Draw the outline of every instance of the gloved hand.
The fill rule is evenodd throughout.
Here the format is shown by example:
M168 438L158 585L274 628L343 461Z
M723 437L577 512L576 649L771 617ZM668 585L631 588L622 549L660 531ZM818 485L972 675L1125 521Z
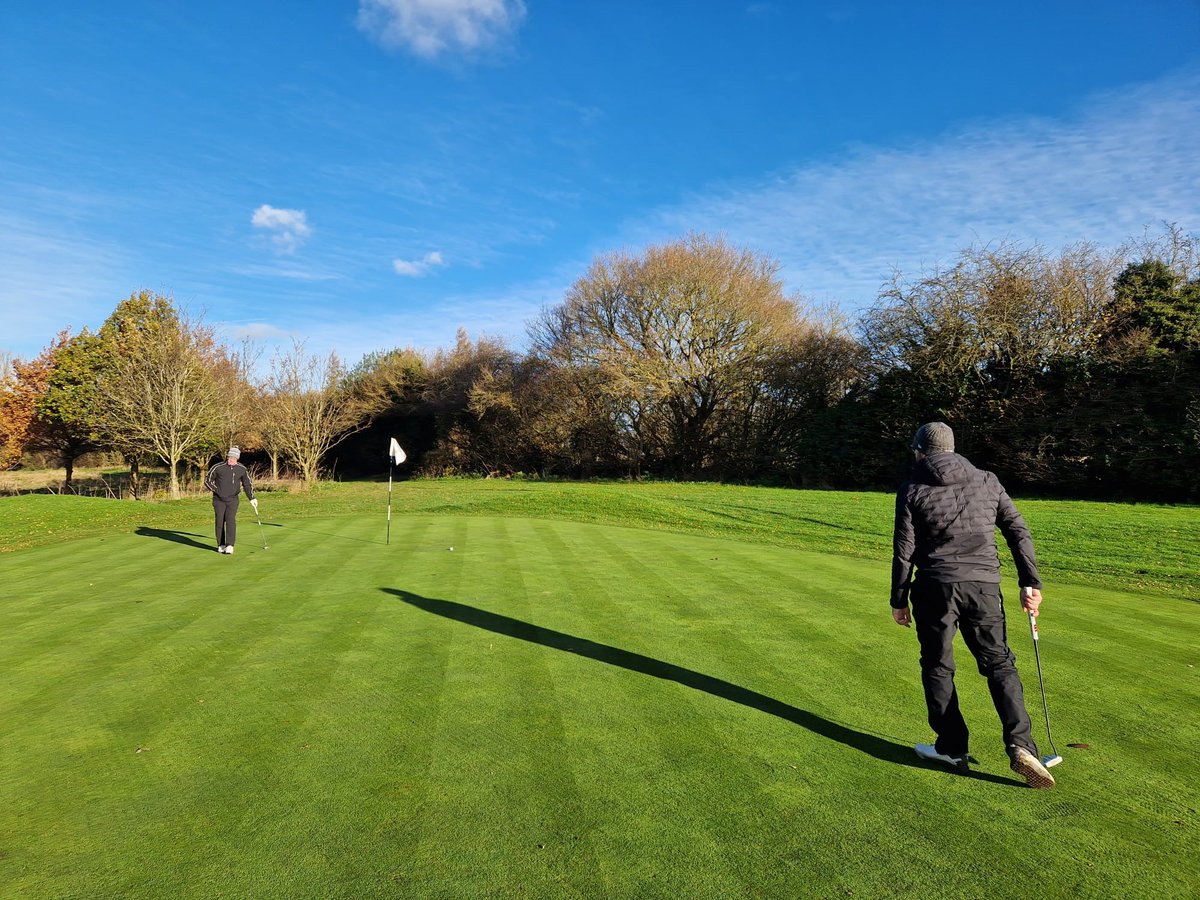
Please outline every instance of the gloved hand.
M257 513L258 510L258 498L251 498L250 503Z

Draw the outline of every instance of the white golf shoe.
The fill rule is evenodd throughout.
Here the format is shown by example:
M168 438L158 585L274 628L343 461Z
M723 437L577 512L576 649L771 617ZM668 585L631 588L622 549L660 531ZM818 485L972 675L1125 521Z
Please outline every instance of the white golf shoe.
M227 545L225 549L225 553L231 555L234 553L234 545Z
M1055 786L1055 779L1046 766L1033 754L1023 748L1017 747L1009 747L1008 751L1010 758L1010 768L1025 779L1027 784L1032 788L1048 789Z
M951 756L939 753L934 745L926 744L916 744L914 748L917 755L925 760L944 764L958 771L969 771L969 756L965 754L961 756Z
M226 552L226 546L224 545L219 545L217 549L217 552L223 554Z

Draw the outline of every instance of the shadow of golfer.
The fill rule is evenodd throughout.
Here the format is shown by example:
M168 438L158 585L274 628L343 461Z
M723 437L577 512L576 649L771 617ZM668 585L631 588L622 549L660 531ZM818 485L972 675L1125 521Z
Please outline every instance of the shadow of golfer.
M819 735L887 762L917 768L931 768L929 764L917 760L911 747L857 730L733 683L643 655L531 624L526 622L452 601L424 597L398 589L380 588L416 608L498 634L540 645L679 684L783 719ZM1014 785L1012 780L986 773L971 771L964 776L999 784Z
M211 543L203 543L192 538L202 537L198 534L139 526L135 532L140 536L147 536L182 544L210 551L215 549Z

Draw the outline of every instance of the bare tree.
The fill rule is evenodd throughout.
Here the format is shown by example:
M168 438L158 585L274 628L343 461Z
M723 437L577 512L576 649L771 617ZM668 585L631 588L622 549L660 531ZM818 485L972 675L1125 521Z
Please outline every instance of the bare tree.
M0 349L0 389L4 389L9 387L16 381L16 376L12 365L20 359L8 350Z
M879 301L863 318L863 342L881 369L905 369L959 397L1001 373L1041 370L1050 360L1071 355L1085 356L1096 348L1112 310L1112 281L1120 266L1119 254L1101 252L1091 244L1077 244L1053 257L1040 247L1023 248L1012 245L968 249L950 270L937 270L912 282L897 272L890 286L881 292Z
M367 426L375 410L371 403L356 395L347 383L347 371L335 353L323 358L307 352L302 342L295 342L289 352L275 354L266 387L269 399L264 425L268 448L275 447L295 464L305 486L310 486L318 478L321 459L328 451L350 435Z
M243 448L262 446L259 430L258 392L254 384L253 372L262 354L261 348L245 340L238 349L220 347L213 359L213 370L216 389L222 397L223 418L220 444L224 447L235 444Z

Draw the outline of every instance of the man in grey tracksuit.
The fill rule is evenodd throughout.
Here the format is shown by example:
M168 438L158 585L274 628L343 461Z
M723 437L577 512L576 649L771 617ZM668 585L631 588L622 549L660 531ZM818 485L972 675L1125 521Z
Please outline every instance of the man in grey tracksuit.
M930 725L937 736L935 745L916 744L917 755L963 770L968 769L968 729L960 711L954 681L953 638L959 629L986 680L1001 723L1011 767L1033 787L1052 787L1055 780L1038 757L1014 656L1007 643L995 530L999 526L1016 564L1022 608L1036 617L1042 597L1032 538L1024 521L994 473L975 468L968 460L954 452L954 434L947 424L935 422L922 425L912 443L916 459L911 478L899 490L896 502L891 589L893 621L907 627L915 620L920 650L920 666Z
M246 468L239 463L240 449L235 446L229 449L225 462L212 466L204 481L204 486L212 492L215 518L215 533L219 554L233 554L236 540L236 515L239 503L239 492L243 490L257 513L258 502L255 497L250 476Z

